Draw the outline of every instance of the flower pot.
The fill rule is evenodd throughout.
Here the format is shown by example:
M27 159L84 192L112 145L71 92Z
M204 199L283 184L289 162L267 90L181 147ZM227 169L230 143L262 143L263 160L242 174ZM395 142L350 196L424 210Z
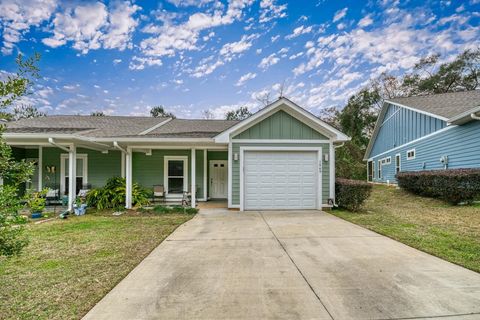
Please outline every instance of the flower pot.
M31 217L33 219L41 218L42 216L42 212L32 212Z

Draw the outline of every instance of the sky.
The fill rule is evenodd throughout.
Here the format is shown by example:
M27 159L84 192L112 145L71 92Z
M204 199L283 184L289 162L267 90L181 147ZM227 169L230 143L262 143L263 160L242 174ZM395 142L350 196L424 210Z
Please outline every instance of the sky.
M450 1L424 1L256 0L212 0L116 1L0 0L0 77L16 71L14 60L18 52L30 57L35 51L41 54L40 68L41 78L37 80L31 94L23 98L21 104L30 104L49 114L89 114L95 110L110 115L148 116L151 106L161 105L181 118L202 118L206 109L216 118L223 118L227 111L244 106L255 112L261 105L257 99L269 92L272 99L277 98L282 86L284 95L315 114L330 106L342 107L350 96L384 72L396 75L409 71L420 58L433 53L440 53L443 61L452 60L460 51L480 46L480 0Z

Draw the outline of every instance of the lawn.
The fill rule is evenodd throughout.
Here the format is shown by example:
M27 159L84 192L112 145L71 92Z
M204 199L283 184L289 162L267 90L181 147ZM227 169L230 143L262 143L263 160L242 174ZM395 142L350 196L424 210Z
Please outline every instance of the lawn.
M480 205L460 206L453 206L437 200L416 196L394 187L374 185L371 195L361 212L355 213L342 210L335 210L331 211L334 215L404 243L413 247L475 271L480 272Z
M37 224L30 223L27 227L30 243L21 256L6 260L0 260L0 319L79 319L87 312L161 242L181 224L189 220L194 215L177 213L167 214L137 213L132 212L121 216L112 216L111 211Z

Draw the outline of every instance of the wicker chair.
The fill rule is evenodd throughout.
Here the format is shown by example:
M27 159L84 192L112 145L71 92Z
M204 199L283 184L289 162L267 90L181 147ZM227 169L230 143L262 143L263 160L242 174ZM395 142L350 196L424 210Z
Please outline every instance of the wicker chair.
M153 188L152 199L152 203L156 202L155 201L155 199L161 199L164 204L166 201L166 196L165 189L163 185L154 185Z

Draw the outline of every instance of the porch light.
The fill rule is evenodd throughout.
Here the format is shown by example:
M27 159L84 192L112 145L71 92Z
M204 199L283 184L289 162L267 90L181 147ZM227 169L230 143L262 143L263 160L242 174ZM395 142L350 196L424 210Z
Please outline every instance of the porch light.
M329 154L325 154L324 157L324 161L327 162L329 161Z
M237 161L238 161L239 157L238 153L234 153L233 156L234 160Z

